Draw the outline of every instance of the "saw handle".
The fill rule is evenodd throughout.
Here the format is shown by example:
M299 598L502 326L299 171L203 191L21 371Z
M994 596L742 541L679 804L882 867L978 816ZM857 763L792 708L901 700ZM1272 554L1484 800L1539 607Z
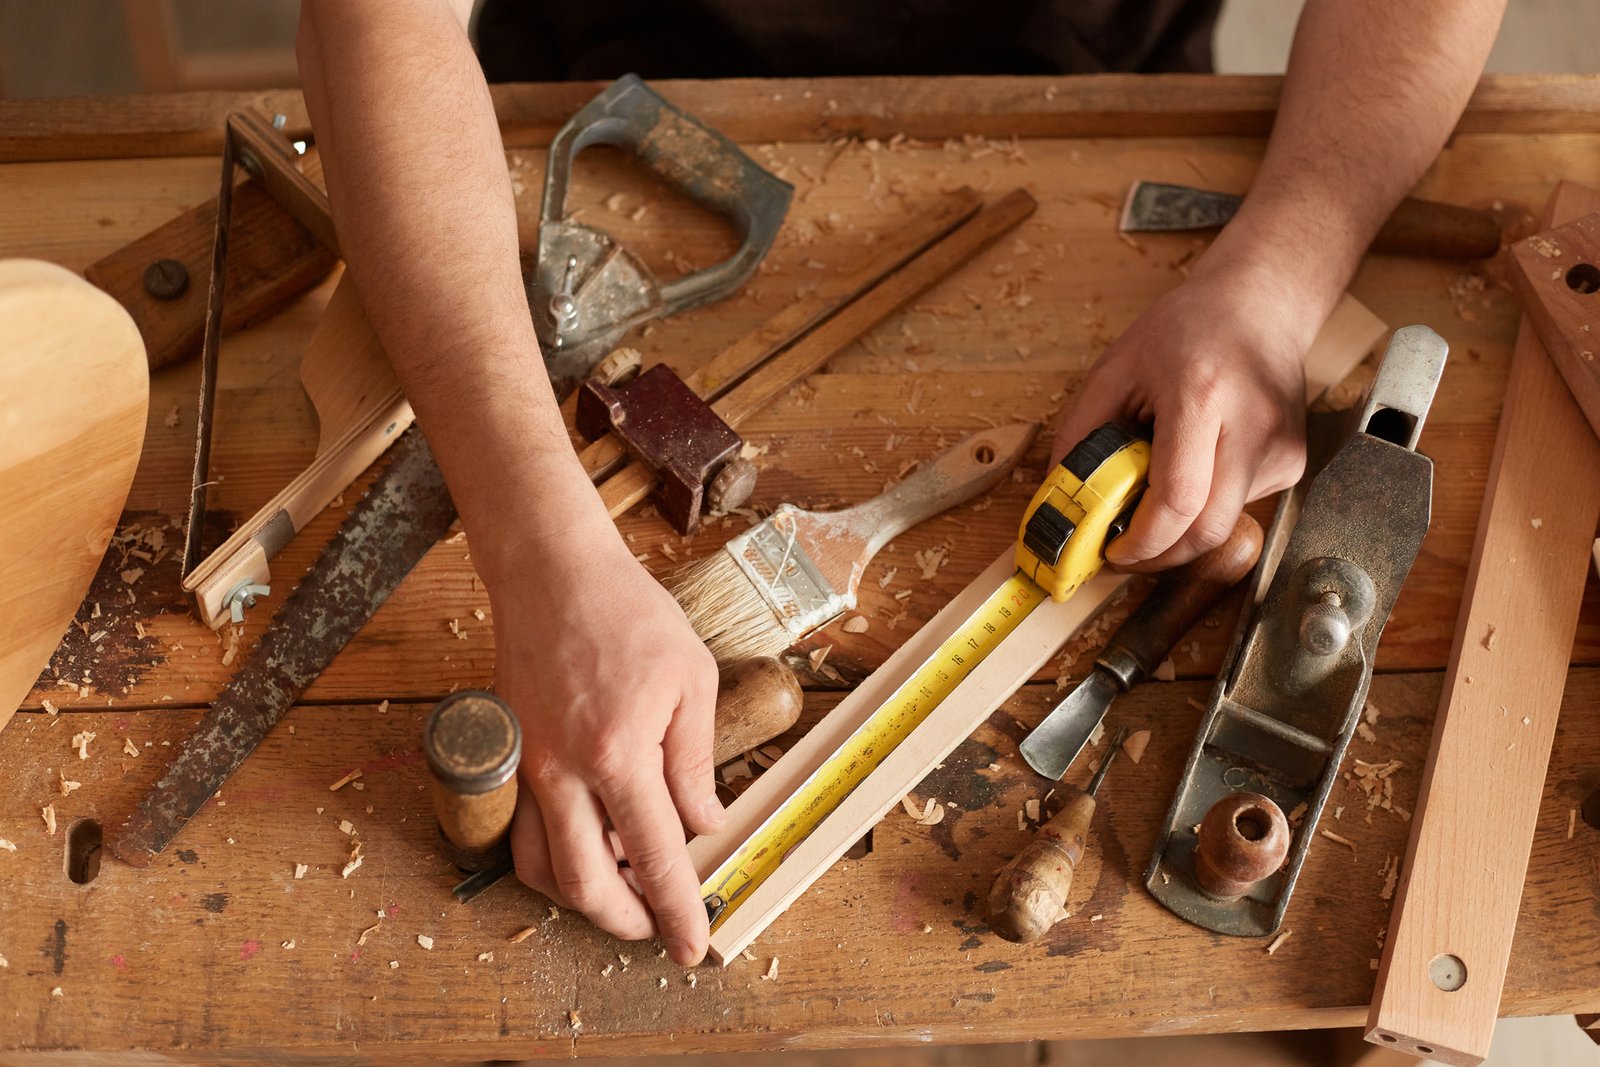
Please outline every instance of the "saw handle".
M1115 676L1123 692L1150 676L1182 636L1228 591L1251 571L1260 556L1264 536L1260 526L1250 515L1242 513L1227 540L1188 563L1165 573L1141 604L1112 637L1096 663Z

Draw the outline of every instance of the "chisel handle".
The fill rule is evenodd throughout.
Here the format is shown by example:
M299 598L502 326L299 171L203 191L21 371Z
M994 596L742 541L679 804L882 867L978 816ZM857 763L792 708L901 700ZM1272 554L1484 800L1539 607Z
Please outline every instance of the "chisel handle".
M989 894L987 922L992 930L1003 938L1016 943L1029 943L1044 935L1064 914L1071 890L1074 872L1084 853L1090 824L1097 803L1092 795L1068 786L1072 794L1060 811L1044 824L1018 855L1003 868Z
M459 868L475 871L494 866L505 857L505 839L515 808L517 786L515 772L522 748L519 724L508 704L492 694L465 690L442 700L428 719L423 746L430 767L435 810L447 852ZM803 692L793 671L773 658L757 658L738 664L723 674L718 691L712 761L718 765L787 731L798 719L803 703Z
M1374 238L1370 249L1374 252L1446 258L1486 258L1498 252L1501 242L1501 229L1496 217L1488 212L1452 204L1408 198L1402 200Z
M1230 589L1248 574L1259 558L1263 543L1262 529L1251 516L1242 514L1226 541L1186 564L1165 573L1142 603L1112 637L1096 663L1114 676L1124 693L1150 675L1183 635Z

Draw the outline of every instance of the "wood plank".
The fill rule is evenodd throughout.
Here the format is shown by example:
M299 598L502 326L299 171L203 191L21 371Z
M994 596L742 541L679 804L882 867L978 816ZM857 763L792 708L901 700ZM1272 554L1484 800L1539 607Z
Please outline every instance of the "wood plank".
M669 100L735 141L819 141L844 136L885 139L901 134L916 138L1259 136L1269 131L1282 79L1264 75L1106 75L1059 77L1005 77L662 80L651 83ZM208 154L220 151L222 125L228 113L248 107L287 117L286 129L298 139L309 134L309 122L298 90L191 92L125 97L0 100L0 159L23 161ZM1600 108L1594 75L1499 75L1482 77L1457 128L1457 133L1600 133ZM543 147L574 112L603 88L604 82L496 85L490 89L508 147Z
M1071 919L1032 947L1007 944L982 925L983 895L996 869L1029 838L1016 815L1050 789L1021 762L1014 745L1060 695L1054 684L1029 686L1010 700L916 789L916 797L956 803L939 825L925 828L894 812L874 831L872 854L831 869L754 946L755 961L697 968L695 987L650 944L617 943L566 911L551 922L542 898L507 881L466 908L448 896L455 878L438 849L418 747L426 702L297 707L151 869L135 870L108 858L92 885L74 885L63 872L64 829L82 818L111 823L131 808L200 714L186 709L21 715L0 736L0 830L18 851L0 850L0 955L0 1046L62 1057L140 1048L189 1062L256 1060L551 1057L1075 1038L1359 1025L1364 1015L1385 912L1383 866L1402 851L1408 826L1396 811L1365 810L1363 793L1341 778L1332 803L1345 808L1337 828L1358 847L1312 849L1286 925L1295 933L1272 957L1255 940L1220 938L1173 919L1138 883L1196 724L1208 682L1151 683L1117 701L1118 721L1154 732L1143 762L1120 764L1103 786L1093 848L1075 882ZM1567 840L1568 815L1592 791L1600 746L1600 670L1572 671L1541 811L1503 1010L1509 1016L1600 1011L1592 963L1600 954L1592 902L1600 887L1600 832L1581 819ZM1381 674L1373 684L1376 741L1355 740L1348 759L1400 760L1394 804L1413 805L1441 675ZM351 846L339 820L356 825L367 859L347 880L338 876ZM838 702L836 694L809 694L802 731ZM69 739L86 724L99 734L82 761ZM363 947L354 943L382 907L392 915ZM50 838L38 813L53 802L63 831ZM326 787L358 766L366 789ZM59 771L84 786L60 795ZM536 932L518 946L505 939L528 925ZM566 1011L579 1010L584 1030L574 1035ZM781 959L776 980L761 979L773 957ZM135 759L120 751L125 736L143 753ZM1084 785L1086 761L1067 780Z
M1600 213L1592 213L1517 243L1511 250L1511 276L1522 302L1525 317L1531 322L1546 353L1567 384L1593 431L1600 435L1600 369L1596 363L1596 350L1600 348L1600 334L1593 329L1600 321L1600 266Z
M1600 445L1529 323L1524 320L1512 361L1511 374L1441 703L1367 1027L1369 1040L1452 1064L1475 1065L1488 1055L1516 927L1528 854L1535 828L1600 507L1600 481L1571 473L1600 471ZM1563 183L1552 197L1547 222L1556 225L1600 207L1600 190Z

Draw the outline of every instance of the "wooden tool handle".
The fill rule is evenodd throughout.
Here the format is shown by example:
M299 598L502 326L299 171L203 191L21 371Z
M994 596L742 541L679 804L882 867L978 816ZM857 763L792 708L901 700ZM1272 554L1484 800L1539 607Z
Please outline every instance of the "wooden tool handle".
M803 693L794 672L775 658L761 657L739 663L725 671L720 682L716 708L712 763L719 766L787 731L797 722L803 705Z
M998 875L989 895L987 921L992 930L1008 941L1024 944L1038 939L1065 915L1076 864L1082 860L1096 799L1084 792L1076 790L1061 810L1040 828L1039 832Z
M1195 880L1206 893L1220 900L1236 899L1247 892L1259 881L1282 867L1293 834L1280 807L1267 797L1251 792L1235 793L1216 802L1202 821L1194 859Z
M873 499L832 514L831 518L867 541L866 558L870 558L891 540L918 523L990 489L1006 477L1027 450L1038 428L1034 423L1015 423L973 434L944 451L903 480Z
M1372 241L1371 251L1443 258L1485 258L1493 255L1500 249L1501 231L1497 219L1488 212L1454 205L1406 197L1400 203Z
M1248 574L1260 556L1264 535L1257 521L1243 513L1226 541L1194 560L1163 575L1145 600L1112 637L1100 659L1123 684L1125 689L1149 676L1177 642L1224 594ZM1130 658L1134 669L1130 670L1126 660Z

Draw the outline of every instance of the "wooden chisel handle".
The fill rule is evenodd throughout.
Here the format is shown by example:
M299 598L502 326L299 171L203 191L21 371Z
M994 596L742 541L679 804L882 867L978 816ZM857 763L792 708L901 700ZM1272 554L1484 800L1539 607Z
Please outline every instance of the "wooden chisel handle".
M1115 676L1124 692L1150 675L1171 650L1177 641L1230 589L1248 574L1260 556L1263 543L1262 529L1252 517L1243 512L1227 540L1189 563L1165 573L1135 612L1117 629L1096 663Z
M1412 198L1402 200L1374 238L1371 248L1374 252L1414 255L1442 258L1484 258L1494 255L1501 246L1501 228L1496 218L1488 212L1456 205Z
M776 658L760 657L736 664L724 671L720 682L716 708L712 763L719 766L789 730L798 719L803 706L803 694L795 673Z
M1096 801L1091 794L1066 786L1073 793L1058 813L1047 821L997 877L988 900L987 920L993 932L1013 943L1029 943L1044 935L1063 915L1070 895L1075 868L1083 856Z

